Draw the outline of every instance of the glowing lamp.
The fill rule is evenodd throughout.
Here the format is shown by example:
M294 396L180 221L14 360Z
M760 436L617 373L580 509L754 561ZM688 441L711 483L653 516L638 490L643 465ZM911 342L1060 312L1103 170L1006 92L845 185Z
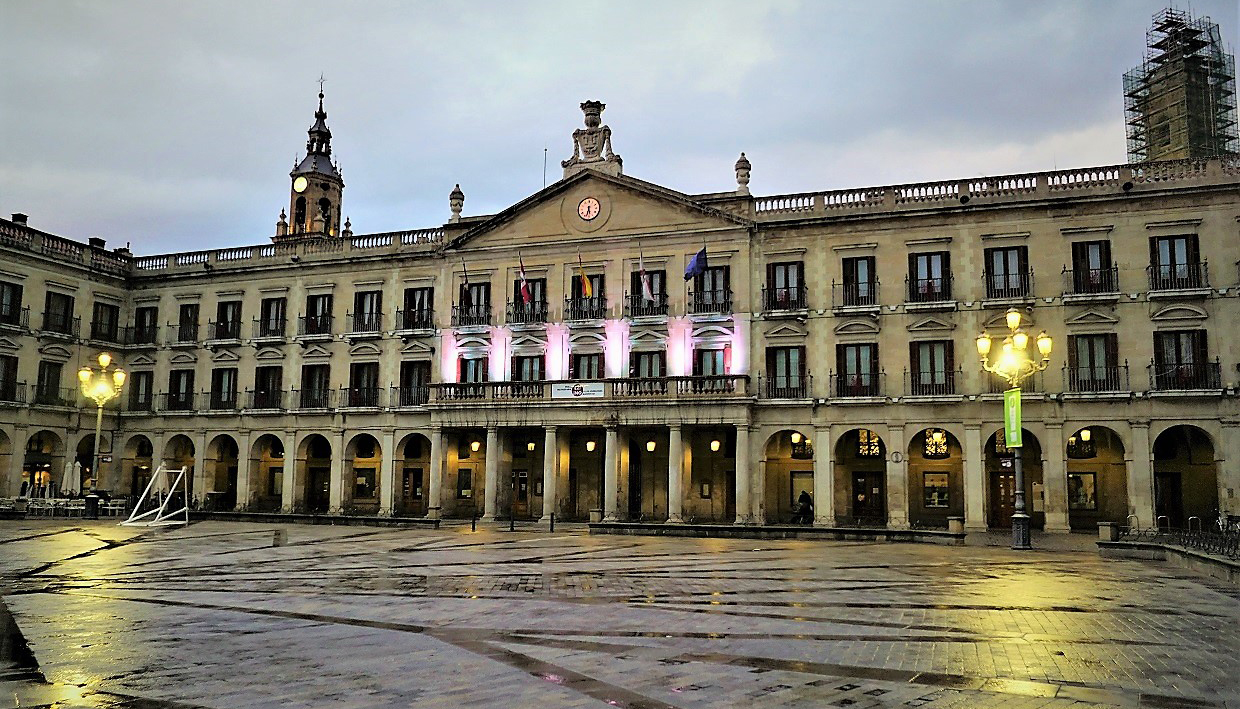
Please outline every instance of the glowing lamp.
M536 446L535 442L531 441L527 443L527 450L531 452L535 450Z
M92 375L92 370L88 368L82 368L78 373L78 377L80 382L84 384L88 382Z
M656 442L653 440L649 440L646 445L647 452L653 452L656 448Z
M1021 314L1014 308L1008 310L1005 316L1007 327L1011 330L1015 330L1019 328L1021 321Z
M944 443L946 439L945 432L941 430L937 430L933 432L932 440L936 443Z
M1015 349L1023 351L1027 349L1029 337L1025 332L1018 332L1013 335L1013 344Z
M113 372L113 380L116 388L121 388L126 380L126 373L122 370L117 370Z
M989 354L992 346L992 341L988 334L983 333L977 338L976 342L977 350L980 356L985 357Z
M1074 435L1069 437L1068 441L1068 445L1073 447L1076 443L1076 436Z
M480 441L475 440L470 443L470 448L472 452L478 452L480 449Z
M1039 351L1044 358L1049 358L1053 346L1052 339L1044 330L1037 336L1036 343Z
M714 452L720 451L721 442L716 439L710 442L710 449Z
M800 444L802 439L802 435L798 432L793 432L791 435L791 442L794 444Z
M99 354L97 360L101 368L107 368L110 364L112 360L111 355L108 353L104 352Z
M593 452L596 446L596 442L592 440L588 440L585 445L587 452Z
M1084 442L1089 442L1091 438L1091 434L1090 429L1086 428L1080 431L1080 439Z

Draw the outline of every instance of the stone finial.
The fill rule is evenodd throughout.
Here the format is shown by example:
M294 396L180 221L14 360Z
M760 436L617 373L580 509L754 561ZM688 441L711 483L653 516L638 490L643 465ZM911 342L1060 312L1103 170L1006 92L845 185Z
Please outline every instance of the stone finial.
M619 155L613 153L611 142L611 128L601 124L601 114L607 105L601 102L591 100L579 104L584 116L585 129L576 129L573 133L574 148L572 157L561 162L565 178L583 169L588 168L614 175L622 175L622 161Z
M738 186L736 192L742 195L749 195L750 191L748 186L750 181L751 169L751 163L746 157L743 151L735 165L736 179Z
M287 216L285 211L282 207L278 220L276 234L278 236L283 236L287 235L289 226L287 222Z
M347 216L342 233L342 238L350 238L353 236L353 232L351 228L351 221Z
M451 212L450 223L460 222L465 196L458 183L449 195L449 203Z

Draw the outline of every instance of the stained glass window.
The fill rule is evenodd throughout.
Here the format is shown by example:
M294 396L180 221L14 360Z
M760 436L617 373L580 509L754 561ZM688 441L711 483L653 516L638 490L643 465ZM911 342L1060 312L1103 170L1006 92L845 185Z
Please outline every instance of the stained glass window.
M948 441L948 435L946 431L942 429L929 429L925 432L924 451L924 457L928 459L942 459L947 458L949 454Z
M882 442L878 435L873 431L866 429L860 429L858 432L858 457L867 458L877 458L882 457Z

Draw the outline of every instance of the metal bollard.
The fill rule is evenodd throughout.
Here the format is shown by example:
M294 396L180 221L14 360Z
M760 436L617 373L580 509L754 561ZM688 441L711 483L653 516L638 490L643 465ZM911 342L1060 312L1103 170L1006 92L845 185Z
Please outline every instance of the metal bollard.
M273 547L281 547L287 544L287 530L275 530L273 538Z
M550 520L550 527L549 531L554 534L555 524L555 517L553 512L549 514Z
M510 531L515 533L515 514L510 513Z
M477 513L476 509L472 512L471 521L471 532L476 532L477 517Z

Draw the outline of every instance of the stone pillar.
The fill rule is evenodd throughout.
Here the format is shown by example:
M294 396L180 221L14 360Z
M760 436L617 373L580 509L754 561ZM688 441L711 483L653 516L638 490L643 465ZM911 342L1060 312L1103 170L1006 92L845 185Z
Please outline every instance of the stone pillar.
M1220 451L1222 460L1216 463L1219 479L1219 508L1228 514L1240 514L1240 476L1240 420L1226 420L1222 422Z
M14 427L11 439L10 459L7 471L3 471L7 476L5 485L0 485L0 492L9 497L17 497L21 491L22 474L24 466L25 450L28 443L29 434L26 428Z
M499 484L499 467L501 456L498 428L491 426L486 428L485 468L484 495L484 509L483 520L494 520L497 515Z
M752 524L754 520L752 505L752 489L753 483L751 471L751 457L749 447L750 430L747 424L736 425L735 487L736 491L736 524Z
M906 438L903 426L888 426L884 438L888 460L886 468L886 487L887 527L893 529L909 529L908 470Z
M214 465L209 470L207 465L208 455L208 435L205 431L191 437L195 449L192 486L189 494L196 499L199 505L205 504L206 492L213 490ZM70 451L66 450L66 455L70 455Z
M1139 527L1148 528L1155 526L1154 498L1154 477L1152 461L1152 451L1150 439L1149 421L1130 422L1132 434L1131 449L1128 453L1129 459L1128 482L1129 512L1137 517Z
M985 531L988 527L985 510L986 483L984 442L982 438L980 424L966 424L963 444L964 472L965 519L964 524L966 531Z
M298 489L297 485L298 475L298 463L297 436L295 432L288 432L281 438L284 448L284 468L282 480L281 501L282 511L292 512L296 505L303 503L305 499L298 499Z
M426 507L426 519L440 519L442 512L442 497L444 458L444 434L441 427L435 426L430 429L430 457L428 473Z
M606 429L605 448L604 481L604 521L618 521L619 499L620 446L618 429L612 425Z
M395 470L395 431L386 431L382 433L381 448L381 455L379 481L379 516L392 516L395 512L396 489Z
M340 514L342 510L345 479L345 457L346 453L343 430L329 437L332 448L332 454L330 470L329 495L329 504L328 508L329 514Z
M668 523L683 523L684 477L684 450L681 425L677 423L669 426L668 498Z
M235 510L248 508L252 499L251 483L250 476L252 459L251 458L251 448L255 435L250 432L240 436L238 456L238 469L237 473ZM121 459L119 454L113 457L118 463L117 468L119 472ZM116 447L114 443L114 451Z
M557 430L556 426L547 426L544 430L543 461L543 478L542 521L550 522L550 515L556 511L559 448L558 443Z
M834 471L834 460L830 429L814 429L814 525L830 527L835 526Z
M1068 512L1068 505L1066 473L1066 450L1064 444L1062 423L1045 423L1046 429L1042 452L1043 458L1043 481L1045 524L1045 532L1070 532Z

